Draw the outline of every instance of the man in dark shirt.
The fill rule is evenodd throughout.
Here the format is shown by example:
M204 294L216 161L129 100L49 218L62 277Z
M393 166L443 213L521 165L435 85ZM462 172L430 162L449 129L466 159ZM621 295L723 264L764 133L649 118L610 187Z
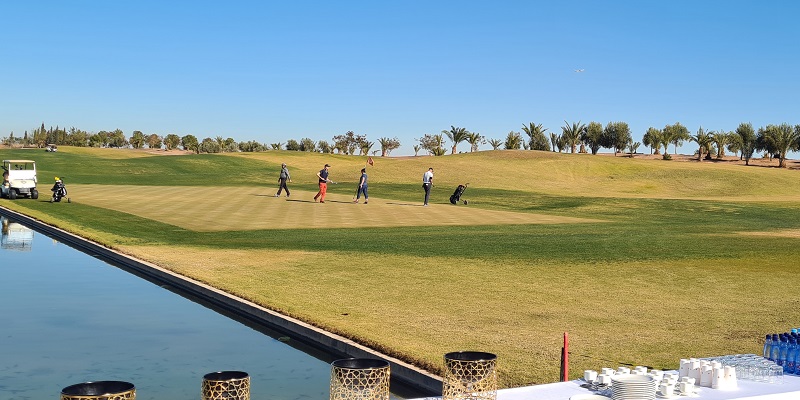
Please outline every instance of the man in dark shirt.
M286 191L286 197L290 197L290 192L287 186L287 181L291 182L290 175L286 164L282 162L282 168L279 177L279 189L275 197L280 197L281 191L284 190Z
M365 199L364 204L368 204L368 186L366 168L361 168L361 176L359 180L359 184L357 192L356 200L353 202L357 203L359 202L360 196L363 193Z
M320 203L324 203L325 196L327 191L327 186L330 164L325 164L323 170L319 171L317 175L319 179L319 191L314 197L315 203L318 198Z

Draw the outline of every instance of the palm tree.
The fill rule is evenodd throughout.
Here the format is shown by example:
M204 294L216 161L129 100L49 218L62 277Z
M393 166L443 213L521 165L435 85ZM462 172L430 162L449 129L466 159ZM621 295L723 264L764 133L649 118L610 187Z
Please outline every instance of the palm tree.
M470 152L474 152L478 151L479 145L483 143L485 143L485 138L480 134L476 132L472 132L467 135L467 137L466 141L471 145Z
M400 143L397 137L393 138L383 137L378 140L381 146L381 157L387 156L391 151L396 149L400 147Z
M796 151L800 146L800 125L793 127L786 123L779 125L768 125L764 132L764 139L769 148L779 155L779 167L782 168L786 166L786 155L788 151Z
M560 135L552 132L550 134L550 139L552 147L552 151L555 152L556 150L557 145L560 139Z
M505 148L511 150L517 150L521 148L522 139L520 133L512 131L510 131L507 136L505 143Z
M549 151L549 146L547 143L547 139L544 133L549 129L543 128L543 124L535 124L531 121L527 126L525 125L522 126L522 130L529 136L529 148L532 150L540 150ZM543 148L546 146L548 148Z
M731 137L733 133L720 130L721 131L711 132L711 141L716 145L717 149L717 154L716 158L721 159L724 155L724 149L727 144L731 142Z
M504 145L504 142L502 140L496 139L491 139L487 142L492 146L493 150L497 150Z
M656 155L660 155L660 146L663 141L663 134L662 130L653 127L649 127L643 138L642 144L651 148L651 153Z
M586 125L581 123L580 121L571 125L565 121L565 125L562 129L562 137L565 141L571 148L571 153L575 153L577 146L580 142L583 133L586 128Z
M360 155L368 155L370 150L374 146L374 142L368 141L369 140L364 140L360 145Z
M456 154L456 149L458 144L466 140L469 133L465 128L458 128L451 125L451 130L448 131L443 129L442 133L446 135L453 143L452 150L451 154Z
M710 152L711 137L701 126L695 135L690 137L690 141L693 141L699 144L698 156L698 160L702 162L704 151Z

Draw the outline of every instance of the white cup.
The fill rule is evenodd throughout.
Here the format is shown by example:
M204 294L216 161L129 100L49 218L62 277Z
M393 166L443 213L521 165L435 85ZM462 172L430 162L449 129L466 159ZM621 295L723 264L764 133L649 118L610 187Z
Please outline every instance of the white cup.
M620 366L620 367L617 368L617 374L630 374L631 370L629 368Z
M723 368L713 368L712 373L712 380L711 387L714 389L724 389L726 385L726 382Z
M695 386L695 385L689 382L682 382L679 384L679 388L682 395L687 396L693 394Z
M738 387L736 372L735 367L731 366L724 367L724 371L726 382L726 389L734 389Z
M680 382L688 382L692 384L693 386L696 382L697 381L693 378L689 377L684 377L680 379Z
M596 383L602 384L605 385L610 385L612 382L611 375L607 374L599 374L597 377Z
M590 383L595 381L598 375L597 371L591 370L585 370L584 373L584 379L585 381Z
M681 359L679 365L679 377L682 377L687 376L691 365L691 362L687 359Z
M648 371L647 367L641 366L635 366L634 370L642 372L647 373Z
M612 368L602 368L601 373L604 374L609 375L613 375L615 374L615 370Z
M705 387L711 387L712 383L713 373L713 368L709 365L708 365L701 367L702 373L700 381L700 386Z
M674 394L674 390L675 386L673 385L662 383L659 387L659 392L662 396L666 397L670 397Z
M672 372L667 372L662 376L665 378L674 378L676 381L679 377L679 375Z

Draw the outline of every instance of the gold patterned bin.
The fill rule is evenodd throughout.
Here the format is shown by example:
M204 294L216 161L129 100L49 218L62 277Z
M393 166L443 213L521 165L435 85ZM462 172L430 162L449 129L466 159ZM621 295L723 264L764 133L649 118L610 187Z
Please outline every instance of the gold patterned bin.
M337 360L332 363L330 390L330 400L388 400L390 395L389 389L390 383L390 365L388 361L378 359L352 358Z
M87 382L73 385L63 388L60 396L60 400L134 400L136 396L135 391L135 386L131 383L120 381L99 381L95 382Z
M250 400L250 377L246 372L238 371L221 371L206 374L203 378L202 385L202 400Z
M447 353L444 357L445 363L442 400L470 399L475 400L495 400L497 396L496 355L491 353L481 352L466 351Z

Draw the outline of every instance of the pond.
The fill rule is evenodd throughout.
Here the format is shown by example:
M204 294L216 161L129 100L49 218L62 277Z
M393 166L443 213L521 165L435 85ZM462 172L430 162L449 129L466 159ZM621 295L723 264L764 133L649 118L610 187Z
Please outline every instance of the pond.
M245 371L251 375L252 399L324 399L329 397L330 363L335 357L318 352L262 326L248 326L204 306L196 299L190 299L65 245L3 217L3 234L0 249L0 314L3 319L0 325L0 399L19 400L57 398L62 388L77 383L102 380L119 380L134 383L138 400L171 399L199 399L202 378L206 373L227 370Z

